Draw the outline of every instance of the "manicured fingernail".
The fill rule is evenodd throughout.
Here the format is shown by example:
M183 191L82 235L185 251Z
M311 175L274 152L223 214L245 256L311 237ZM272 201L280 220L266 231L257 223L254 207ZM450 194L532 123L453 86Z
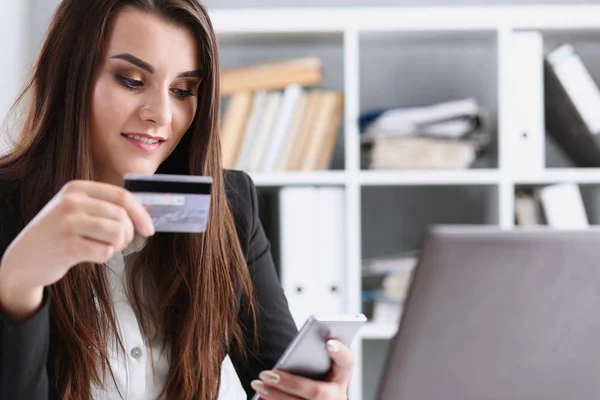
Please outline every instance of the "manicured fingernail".
M267 395L269 392L264 383L258 380L255 380L251 382L251 387L257 392L261 394Z
M336 341L332 340L328 340L330 341L327 341L327 347L329 351L335 353L339 351L339 346Z
M155 233L155 229L152 223L146 225L146 231L149 236L153 235Z
M260 379L265 382L268 383L272 384L276 384L280 382L280 376L277 374L271 371L264 371L259 374Z

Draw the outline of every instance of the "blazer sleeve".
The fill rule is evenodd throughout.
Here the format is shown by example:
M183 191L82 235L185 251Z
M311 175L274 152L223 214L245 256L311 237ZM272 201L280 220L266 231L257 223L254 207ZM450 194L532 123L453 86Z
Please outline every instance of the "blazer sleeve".
M278 278L270 248L270 243L266 236L258 214L257 196L256 189L251 179L247 174L243 173L245 190L241 193L242 197L237 209L244 209L245 218L248 222L247 234L242 236L247 243L246 260L255 291L255 298L257 302L257 327L249 320L245 320L248 348L252 348L253 334L258 332L258 348L256 354L249 354L247 363L232 354L231 358L248 398L255 394L249 383L258 377L259 372L272 368L297 333L297 328L289 310L288 304ZM241 312L239 316L243 317L245 313Z
M46 366L49 348L50 329L48 292L45 290L43 303L39 310L27 320L18 324L14 324L6 320L2 314L0 318L0 399L22 400L37 399L49 399L48 375Z
M45 289L42 306L30 317L25 321L16 324L6 319L0 308L0 400L13 400L48 399L49 391L47 365L50 337L49 293ZM16 227L8 217L7 213L0 212L0 261L8 246L15 236ZM0 200L0 207L6 209Z

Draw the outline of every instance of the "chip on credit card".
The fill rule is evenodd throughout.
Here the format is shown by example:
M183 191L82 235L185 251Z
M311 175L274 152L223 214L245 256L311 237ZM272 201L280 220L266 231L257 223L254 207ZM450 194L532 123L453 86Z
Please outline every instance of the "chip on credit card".
M210 206L211 190L213 181L212 177L202 176L155 174L151 175L128 173L123 176L123 187L128 190L145 206L153 221L156 232L171 232L198 233L206 231Z

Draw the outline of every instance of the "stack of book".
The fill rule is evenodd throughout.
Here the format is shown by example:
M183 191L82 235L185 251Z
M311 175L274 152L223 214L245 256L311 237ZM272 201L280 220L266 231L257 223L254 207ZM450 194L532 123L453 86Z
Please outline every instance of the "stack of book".
M489 144L489 134L485 128L485 113L473 98L423 106L377 110L360 115L361 141L363 148L370 155L368 168L375 169L464 169L470 167L479 152Z
M363 313L373 322L389 322L396 323L400 321L405 301L412 283L413 273L418 260L417 251L409 252L363 260L362 273L362 291Z
M328 169L331 162L343 115L343 92L319 88L323 79L321 59L311 57L293 59L269 62L238 68L226 69L221 72L221 97L226 102L221 119L221 146L224 167L252 171L307 171Z

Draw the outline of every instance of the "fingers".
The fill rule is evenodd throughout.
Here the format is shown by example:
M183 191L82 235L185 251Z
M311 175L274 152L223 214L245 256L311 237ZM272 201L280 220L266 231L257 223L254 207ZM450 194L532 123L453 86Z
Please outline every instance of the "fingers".
M110 245L118 251L122 251L133 238L133 237L127 229L125 223L118 221L84 214L69 217L71 221L68 220L64 223L72 225L68 228L68 232L80 237Z
M134 236L134 227L130 218L125 209L107 201L91 198L83 195L80 200L79 207L83 212L92 217L98 217L116 221L120 223L125 232L125 246L133 240ZM122 249L116 249L120 251Z
M352 376L354 365L354 359L351 350L344 344L337 340L329 340L327 343L327 349L329 354L332 359L333 363L332 373L329 381L347 385Z
M263 382L259 380L255 380L250 383L252 387L260 397L260 399L269 400L302 400L302 398L284 392L280 390L275 386L267 385Z
M125 209L131 220L136 230L145 236L150 236L154 234L154 229L151 217L143 206L130 192L123 188L113 185L99 182L89 181L73 181L66 185L65 191L70 192L83 192L88 196L93 198L110 202L120 206Z
M267 399L296 399L296 398L317 400L338 398L333 395L338 392L337 384L333 384L325 381L318 381L287 373L278 370L276 371L264 371L259 374L260 381L253 381L252 387L260 394L260 383L269 392L265 394L261 394L261 397Z
M84 262L103 263L109 260L114 253L115 249L112 245L80 237L74 237L69 242L70 249L66 249Z
M259 374L260 381L254 381L250 384L259 394L261 398L268 399L294 399L299 398L304 399L325 400L346 398L348 385L352 375L354 363L353 357L349 348L338 340L329 340L327 343L327 350L332 360L332 371L327 381L318 381L287 373L279 370L273 371L264 371Z

